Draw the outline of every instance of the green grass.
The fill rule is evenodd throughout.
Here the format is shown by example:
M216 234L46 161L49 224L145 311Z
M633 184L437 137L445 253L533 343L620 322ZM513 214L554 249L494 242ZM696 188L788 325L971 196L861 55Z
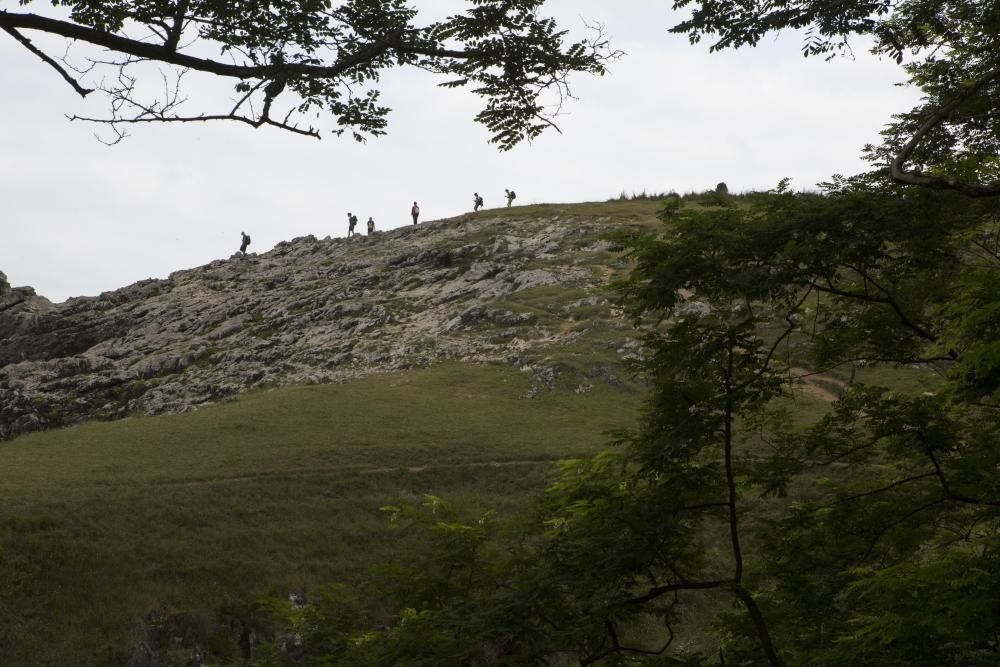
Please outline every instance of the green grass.
M510 512L544 484L557 458L589 455L606 442L605 431L632 423L641 396L600 384L584 396L568 391L543 392L531 401L522 397L530 387L530 376L508 367L450 364L334 385L274 389L188 414L91 424L18 438L0 449L0 665L118 664L136 639L136 630L154 614L184 616L193 636L218 656L236 650L230 630L218 622L220 608L249 603L262 594L286 594L335 580L350 580L374 563L400 555L379 506L433 493L468 506Z

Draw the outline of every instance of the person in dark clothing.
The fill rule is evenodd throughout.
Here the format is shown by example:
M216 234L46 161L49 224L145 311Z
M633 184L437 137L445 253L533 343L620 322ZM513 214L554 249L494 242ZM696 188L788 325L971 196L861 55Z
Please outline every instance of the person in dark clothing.
M478 193L474 193L474 211L478 211L479 208L483 206L483 199Z
M419 206L415 200L411 209L411 215L414 225L418 224L418 219L420 212Z
M509 190L505 189L505 192L507 200L507 207L511 206L513 200L516 199L516 194L513 190Z
M375 229L375 223L372 216L370 216L367 222L367 233L369 236L373 234Z
M241 232L241 242L240 251L245 257L247 248L251 242L251 237L244 232Z
M357 217L352 214L353 213L348 212L348 219L349 225L348 238L355 234L355 229L357 222Z

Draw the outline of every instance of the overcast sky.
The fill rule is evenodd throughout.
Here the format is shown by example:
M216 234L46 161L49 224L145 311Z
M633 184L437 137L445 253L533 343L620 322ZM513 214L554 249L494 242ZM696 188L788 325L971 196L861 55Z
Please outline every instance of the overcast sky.
M65 120L64 113L99 113L104 100L82 101L52 70L0 32L0 268L14 285L30 285L53 301L100 292L229 256L239 246L240 230L253 236L251 251L264 252L280 241L308 234L346 236L346 211L374 219L379 230L408 224L410 203L419 200L423 220L454 216L470 208L474 190L484 195L487 207L501 206L504 187L517 190L519 204L604 200L624 192L702 191L724 180L732 191L770 188L787 175L798 189L807 189L837 173L852 174L865 168L858 155L863 144L875 141L891 114L911 108L917 93L892 85L905 78L894 62L876 60L857 45L855 60L802 59L800 36L789 34L750 50L710 54L706 44L694 46L666 30L677 20L668 12L669 0L556 0L547 11L577 31L583 18L604 22L615 47L628 52L604 78L578 77L571 81L576 97L559 122L562 129L503 154L487 143L488 132L472 120L481 101L466 91L435 88L435 78L417 70L394 73L383 87L383 101L393 108L388 135L363 145L328 135L319 141L276 130L224 123L133 127L129 139L111 148L94 139L95 126ZM459 1L414 2L441 11Z

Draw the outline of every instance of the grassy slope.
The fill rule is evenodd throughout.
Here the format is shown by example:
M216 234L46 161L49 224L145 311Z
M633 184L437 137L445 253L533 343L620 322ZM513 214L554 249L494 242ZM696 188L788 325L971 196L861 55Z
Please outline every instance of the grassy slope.
M94 424L22 437L0 447L0 665L113 664L156 615L183 615L209 651L223 655L232 650L232 633L218 624L218 610L229 603L245 604L263 593L283 594L359 574L371 563L395 556L395 539L378 507L435 493L469 506L509 511L545 484L555 459L590 454L606 442L605 430L630 424L641 399L635 387L614 388L590 372L595 364L619 364L615 342L633 335L627 326L579 309L567 315L565 305L584 295L540 287L514 294L497 306L535 314L543 328L581 331L573 345L552 345L543 361L567 372L561 389L526 400L532 382L527 374L508 368L452 364L332 386L298 387L263 392L189 414ZM598 218L619 226L655 226L655 199L570 205L544 204L480 212L519 219L560 216ZM592 268L605 277L627 273L627 265L605 252ZM594 388L584 395L569 391L578 381Z
M605 431L632 422L640 393L601 385L585 395L562 389L525 400L530 378L512 368L453 364L331 386L289 388L248 395L238 401L182 415L93 424L19 438L0 447L0 540L0 665L88 663L128 645L135 626L152 612L187 613L198 635L210 637L221 604L246 601L264 592L283 594L324 582L351 577L371 563L393 556L393 537L377 507L431 492L470 505L508 510L543 484L555 458L588 455L606 441ZM233 638L218 636L213 649L224 653Z
M507 367L452 364L330 386L297 387L263 392L189 414L97 424L23 437L0 447L0 665L107 664L124 650L154 613L187 615L194 635L211 652L222 656L233 650L233 635L218 618L220 607L247 603L263 593L282 594L356 576L371 563L400 555L378 506L434 493L468 506L509 511L544 484L555 459L590 454L606 442L605 431L632 423L642 395L635 387L613 388L590 372L595 364L616 364L618 343L634 332L583 308L566 313L565 305L584 295L542 286L513 294L494 306L532 314L541 327L582 332L574 343L553 345L542 361L567 371L563 388L525 400L532 382L528 375ZM655 200L574 205L537 205L487 213L527 217L561 215L606 217L621 225L654 226ZM867 382L934 384L931 372L872 369L859 372ZM815 391L798 391L786 406L805 423L820 415L828 398L818 399ZM836 393L848 376L813 379L813 386ZM600 269L622 277L629 268L609 254ZM569 391L577 380L594 386L589 394ZM180 665L187 652L177 649Z

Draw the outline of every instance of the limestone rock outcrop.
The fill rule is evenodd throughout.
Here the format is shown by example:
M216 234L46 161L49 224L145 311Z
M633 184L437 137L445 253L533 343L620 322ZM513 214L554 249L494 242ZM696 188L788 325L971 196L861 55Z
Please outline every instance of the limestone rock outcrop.
M363 375L423 365L446 359L509 363L528 370L587 333L574 313L618 323L625 341L629 327L612 313L607 287L615 259L602 237L617 225L612 219L568 213L555 208L540 215L471 215L359 237L318 240L311 236L281 243L268 253L240 256L173 273L166 280L148 280L114 291L54 304L27 288L12 288L0 273L0 440L29 431L97 419L184 411L256 388L290 384L338 382ZM509 300L530 293L545 301L540 307L512 306Z

